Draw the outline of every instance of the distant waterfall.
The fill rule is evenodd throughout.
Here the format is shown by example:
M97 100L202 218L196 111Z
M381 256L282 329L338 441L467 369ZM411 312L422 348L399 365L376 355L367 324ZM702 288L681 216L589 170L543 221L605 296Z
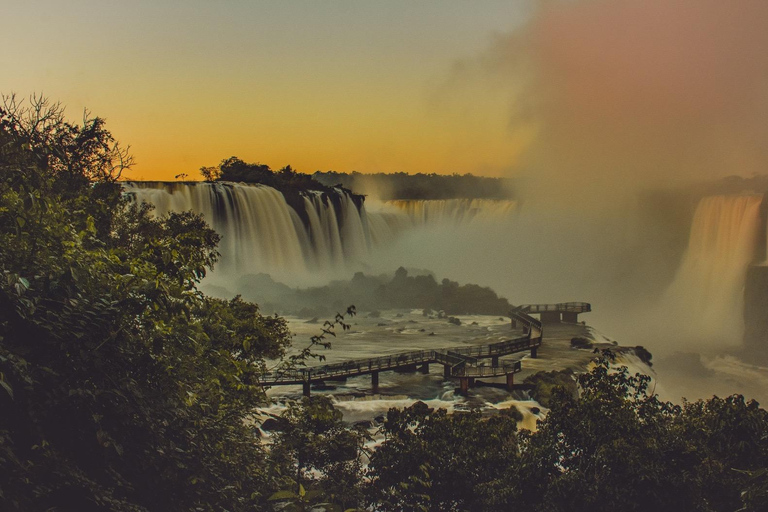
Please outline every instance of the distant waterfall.
M339 190L334 198L325 193L311 192L304 195L302 215L289 205L282 193L270 187L254 184L204 183L125 182L124 189L138 200L154 204L156 216L173 211L193 211L201 214L222 237L219 249L222 255L214 273L234 279L248 273L268 273L277 279L294 282L296 277L322 272L337 272L346 276L353 269L365 268L367 261L378 247L391 245L406 231L437 226L456 226L483 220L490 221L513 212L515 203L510 201L456 199L427 201L394 201L357 206L350 195Z
M687 250L674 281L667 291L661 306L673 315L672 322L680 333L699 336L704 339L740 340L743 330L743 290L747 268L755 259L761 225L760 210L763 195L729 195L706 197L700 200L695 212Z
M499 220L510 215L516 211L516 202L508 200L474 199L447 199L445 200L391 200L383 203L384 208L406 216L410 224L416 226L444 224L451 225L458 225L471 223L475 221L492 221Z
M123 185L126 192L135 195L136 199L154 205L156 214L163 215L171 211L193 211L201 214L222 237L219 249L222 255L221 261L217 264L216 273L234 278L243 274L265 272L282 278L340 267L366 257L370 244L364 228L364 211L359 210L350 196L341 192L335 202L341 206L337 209L329 198L320 193L311 193L303 198L308 223L306 227L298 212L287 203L282 193L273 188L259 185L224 183L200 183L182 184L147 182L129 182Z

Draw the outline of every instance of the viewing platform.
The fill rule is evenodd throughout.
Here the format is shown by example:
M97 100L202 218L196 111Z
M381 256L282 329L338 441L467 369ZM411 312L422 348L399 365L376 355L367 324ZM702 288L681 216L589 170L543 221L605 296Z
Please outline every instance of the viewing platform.
M461 393L466 394L477 378L506 376L507 387L511 389L514 384L514 374L522 370L520 361L504 362L500 364L499 358L511 354L528 351L535 358L542 339L542 325L540 321L517 309L509 313L515 324L521 323L524 335L517 338L480 346L412 351L393 354L386 356L348 361L267 374L262 382L263 386L268 387L282 385L303 385L303 395L309 396L312 384L321 384L328 380L337 380L362 375L370 374L372 387L375 393L378 389L380 371L419 371L429 374L430 364L439 364L443 366L444 377L459 379ZM480 359L490 359L490 366L483 363Z
M517 311L521 311L527 314L540 314L540 320L543 324L564 322L573 323L578 323L578 315L581 313L586 313L591 311L591 304L584 302L564 302L566 303L548 304L529 304L518 306Z

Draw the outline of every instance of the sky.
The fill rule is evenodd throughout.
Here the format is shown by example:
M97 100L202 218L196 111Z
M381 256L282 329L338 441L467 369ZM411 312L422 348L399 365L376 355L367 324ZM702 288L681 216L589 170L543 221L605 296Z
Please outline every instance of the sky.
M301 171L417 172L502 174L515 165L519 144L506 128L506 112L502 111L481 126L472 125L459 111L446 116L432 101L451 75L456 61L485 50L495 38L524 24L530 10L530 2L489 1L482 4L452 0L437 2L381 1L67 1L3 0L4 23L0 36L0 91L25 96L38 92L64 104L70 117L78 120L84 108L107 120L107 126L121 143L130 145L137 163L130 177L168 180L183 172L196 179L199 169L232 156L278 168L289 164Z
M556 184L567 193L575 186L614 187L666 179L691 179L766 173L768 148L768 3L763 0L588 0L376 1L354 0L304 1L169 1L3 0L4 27L0 33L0 92L25 96L38 92L65 105L69 116L78 120L84 108L103 118L117 139L130 146L137 162L129 178L170 180L180 173L198 179L198 170L232 156L278 168L289 164L300 171L425 172L535 177L546 190Z

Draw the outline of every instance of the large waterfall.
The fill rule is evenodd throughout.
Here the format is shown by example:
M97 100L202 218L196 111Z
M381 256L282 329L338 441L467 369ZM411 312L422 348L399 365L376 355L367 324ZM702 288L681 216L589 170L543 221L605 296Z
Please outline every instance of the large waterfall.
M537 293L583 299L608 302L602 309L609 310L617 297L632 297L630 277L620 280L621 273L644 272L627 259L626 242L613 231L601 228L602 238L589 233L560 214L554 221L541 212L536 215L518 213L515 201L473 199L368 201L361 203L340 189L334 198L320 192L302 195L303 211L296 210L279 191L266 186L228 183L180 183L126 182L125 191L154 205L156 214L190 210L202 214L222 237L220 248L222 258L212 276L226 286L247 274L269 273L275 279L293 285L323 282L336 277L350 278L352 271L391 271L401 265L425 267L455 279L491 284L502 293L516 299L538 298ZM761 228L761 195L726 195L705 197L697 205L689 232L688 246L672 282L657 280L659 287L667 285L666 293L654 302L656 324L677 339L723 339L739 342L742 330L742 298L746 269L756 260ZM569 227L551 233L552 224ZM657 276L647 275L641 278L652 283ZM594 241L608 237L596 250Z
M231 279L250 273L269 273L276 279L294 283L309 275L323 273L324 277L336 275L349 276L349 270L370 269L369 260L378 248L391 245L405 232L432 226L458 226L510 216L516 210L514 201L454 199L449 200L372 202L358 206L350 195L340 190L332 197L325 193L312 192L303 196L303 212L297 212L279 191L268 186L227 183L188 183L126 182L123 187L138 200L154 204L156 216L173 211L193 211L201 214L222 237L220 248L222 258L214 274Z
M661 305L665 309L674 333L688 338L697 337L703 342L712 341L719 344L723 341L737 342L741 340L743 329L743 294L745 277L748 266L755 261L762 222L760 214L763 195L723 195L702 198L696 209L690 233L688 247L674 281L667 291Z

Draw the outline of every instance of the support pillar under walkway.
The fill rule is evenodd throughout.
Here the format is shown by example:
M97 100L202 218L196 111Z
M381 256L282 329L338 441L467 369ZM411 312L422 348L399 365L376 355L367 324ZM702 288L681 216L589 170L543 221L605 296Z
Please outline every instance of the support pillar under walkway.
M540 313L541 321L543 323L561 323L561 313L558 311L544 311Z
M378 393L379 389L379 372L374 370L371 374L371 378L372 392L374 393Z
M475 379L471 377L460 377L460 395L467 396L469 388L474 386Z

